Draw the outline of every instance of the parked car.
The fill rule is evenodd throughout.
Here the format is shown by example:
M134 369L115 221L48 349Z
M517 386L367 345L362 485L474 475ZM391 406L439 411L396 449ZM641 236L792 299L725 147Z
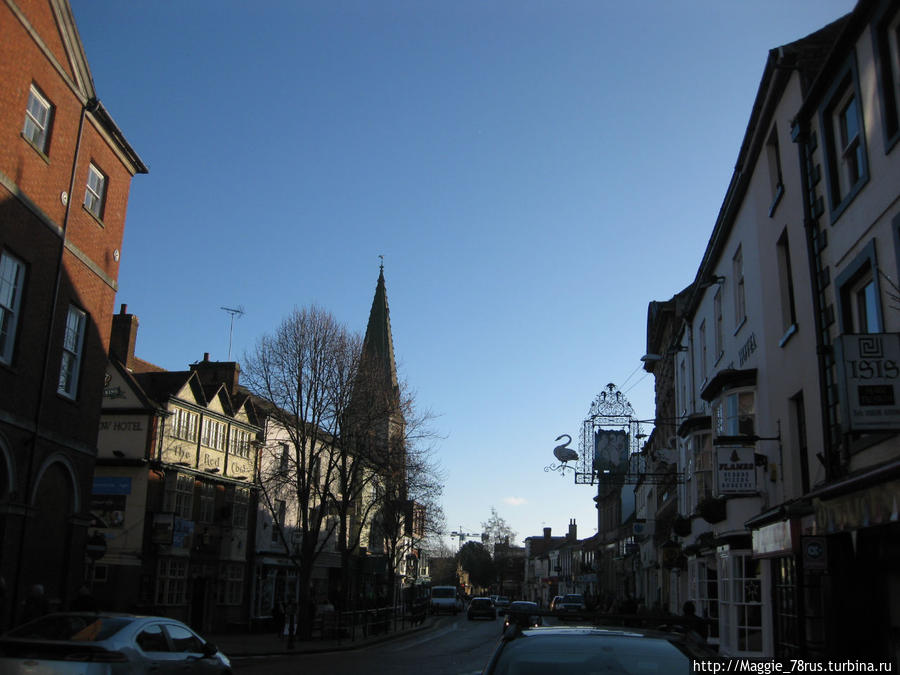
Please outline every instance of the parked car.
M691 673L693 660L709 660L717 658L717 654L704 644L692 641L689 635L637 629L610 629L587 627L564 626L507 630L483 671L484 675L503 673L564 673L574 675L603 672L642 675L646 673Z
M43 616L13 629L0 637L0 672L9 675L48 673L59 675L128 675L156 672L178 672L206 674L228 674L232 673L229 659L211 643L205 640L183 623L169 618L100 612L62 612Z
M439 614L443 612L457 614L462 608L462 603L455 586L434 586L431 590L431 595L430 606L432 614Z
M516 624L523 628L529 628L543 625L543 623L537 603L528 601L512 601L506 609L506 617L503 628L504 632L511 624Z
M480 617L493 620L497 618L497 610L492 600L487 597L475 597L470 602L467 611L467 616L468 620L473 620Z
M549 608L552 611L558 611L558 605L562 600L563 596L557 595L551 601Z
M495 603L496 609L497 607L498 614L503 615L506 609L510 603L510 599L506 596L497 596Z

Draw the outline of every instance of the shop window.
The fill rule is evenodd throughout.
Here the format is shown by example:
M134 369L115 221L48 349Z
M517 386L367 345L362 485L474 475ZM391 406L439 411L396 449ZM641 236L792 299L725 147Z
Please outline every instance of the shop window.
M752 558L751 553L730 551L727 555L719 558L719 597L721 617L721 652L730 655L762 655L763 645L762 618L762 581L760 575L760 560Z

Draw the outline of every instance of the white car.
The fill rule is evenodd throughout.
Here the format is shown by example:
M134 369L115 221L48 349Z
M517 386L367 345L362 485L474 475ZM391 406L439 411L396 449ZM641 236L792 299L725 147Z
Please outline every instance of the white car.
M208 675L230 675L232 671L228 658L211 643L206 641L183 623L169 618L101 612L65 612L46 615L13 629L0 638L0 672L12 675L40 673L53 673L57 675L137 675L153 673L186 672Z

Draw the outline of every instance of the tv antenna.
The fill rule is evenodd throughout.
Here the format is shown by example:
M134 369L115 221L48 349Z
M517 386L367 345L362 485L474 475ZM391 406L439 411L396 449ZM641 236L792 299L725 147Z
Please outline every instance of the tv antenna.
M223 306L219 308L230 314L230 324L228 350L228 360L231 360L232 339L233 333L233 324L235 315L241 316L245 313L242 305L239 305L238 308L231 308Z

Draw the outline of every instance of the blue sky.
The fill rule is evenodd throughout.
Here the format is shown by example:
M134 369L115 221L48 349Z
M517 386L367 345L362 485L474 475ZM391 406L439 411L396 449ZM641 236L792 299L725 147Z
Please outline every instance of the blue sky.
M204 357L227 360L230 318L221 306L245 308L234 322L232 357L237 359L296 306L322 305L353 330L364 331L383 254L397 361L420 406L435 412L436 452L447 475L444 500L448 529L479 533L493 506L522 539L549 526L559 535L575 517L582 537L595 533L594 490L544 470L559 433L575 435L593 400L609 381L621 386L641 419L653 417L653 380L639 368L645 350L647 302L669 298L692 281L727 187L769 49L805 36L852 9L851 0L695 0L680 2L497 1L145 2L70 0L99 96L151 172L132 181L117 300L140 318L137 356L174 371Z

